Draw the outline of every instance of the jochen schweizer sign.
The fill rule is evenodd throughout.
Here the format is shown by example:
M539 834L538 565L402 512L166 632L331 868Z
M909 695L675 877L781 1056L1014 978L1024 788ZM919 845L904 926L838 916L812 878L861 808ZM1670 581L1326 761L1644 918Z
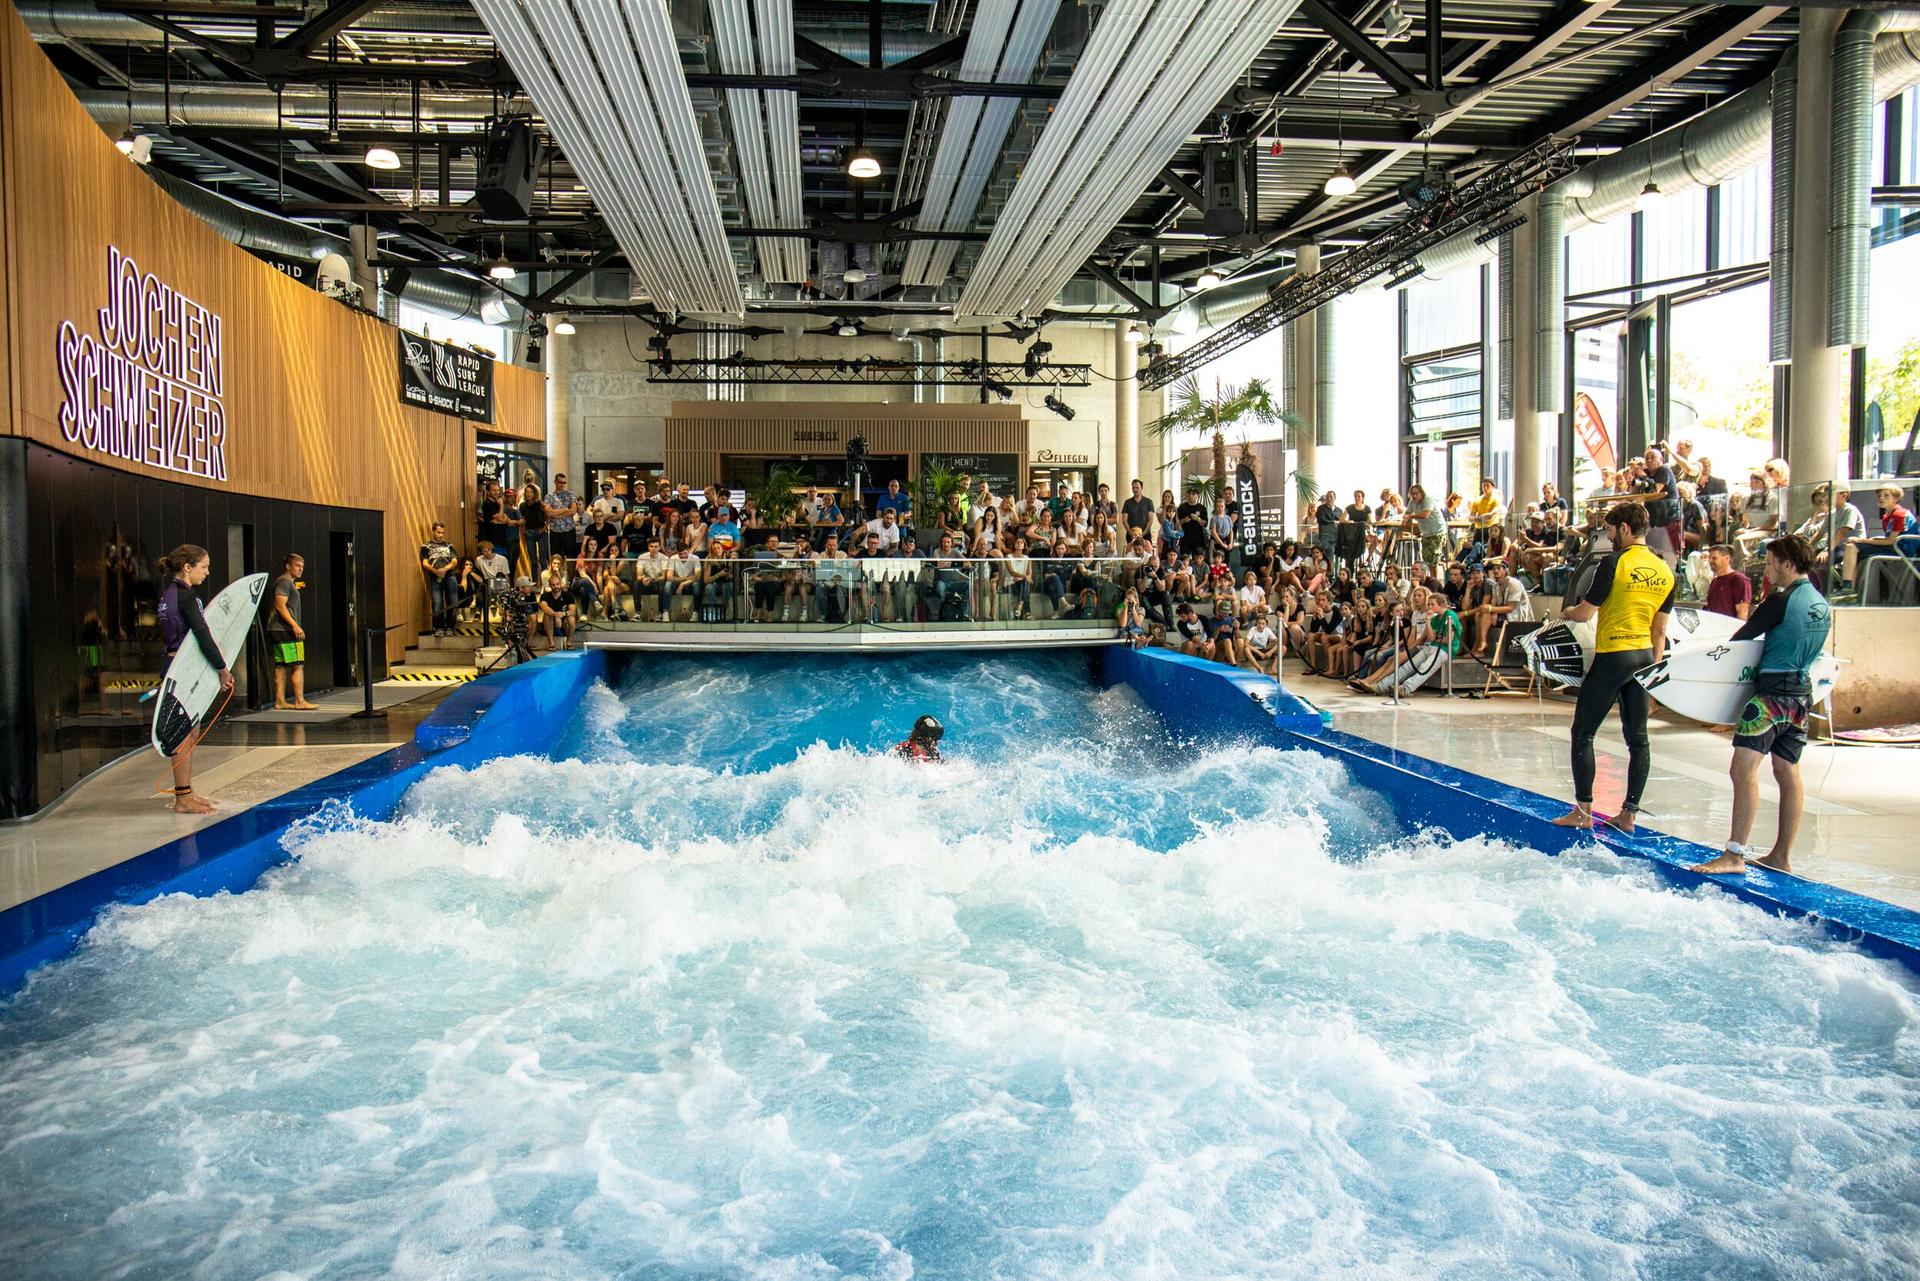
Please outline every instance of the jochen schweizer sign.
M97 334L81 332L72 321L63 321L56 332L56 357L65 397L58 418L64 438L84 449L147 466L218 480L227 478L221 318L148 272L143 274L133 259L110 245L107 255L106 305L97 312Z

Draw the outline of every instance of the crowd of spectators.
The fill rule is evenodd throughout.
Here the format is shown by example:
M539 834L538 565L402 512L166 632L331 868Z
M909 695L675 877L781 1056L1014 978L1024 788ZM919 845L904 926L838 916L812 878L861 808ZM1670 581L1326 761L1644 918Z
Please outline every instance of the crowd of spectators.
M1623 497L1648 505L1651 549L1682 569L1692 596L1739 617L1753 604L1753 568L1766 541L1786 531L1788 467L1772 459L1736 491L1683 441L1653 446L1571 503L1550 483L1516 509L1487 477L1472 496L1423 487L1323 494L1307 511L1300 534L1243 552L1238 513L1203 486L1151 496L1138 479L1118 501L1104 483L1093 492L998 494L970 475L939 502L916 501L896 480L851 511L830 491L807 489L794 516L776 526L731 491L662 480L624 496L608 481L593 496L574 493L561 474L548 494L530 480L512 497L492 483L478 502L477 554L450 572L463 605L504 597L528 579L534 633L550 647L571 645L580 625L638 620L865 623L1018 621L1041 617L1111 621L1130 645L1163 644L1200 657L1272 672L1283 653L1297 656L1306 672L1378 689L1410 662L1427 671L1437 658L1499 659L1503 633L1536 621L1535 597L1561 597L1585 553L1608 548L1600 514ZM1813 491L1814 514L1798 526L1837 583L1854 578L1856 559L1914 529L1897 488L1881 496L1877 539L1847 492ZM438 627L454 592L431 583Z

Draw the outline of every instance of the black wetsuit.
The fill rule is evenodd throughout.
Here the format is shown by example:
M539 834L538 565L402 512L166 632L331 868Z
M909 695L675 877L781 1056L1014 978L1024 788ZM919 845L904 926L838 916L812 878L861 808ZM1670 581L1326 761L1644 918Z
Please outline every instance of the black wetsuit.
M189 634L195 637L205 658L215 671L226 670L227 663L212 635L199 600L188 585L178 578L172 578L164 590L157 611L164 649L169 659L175 655Z

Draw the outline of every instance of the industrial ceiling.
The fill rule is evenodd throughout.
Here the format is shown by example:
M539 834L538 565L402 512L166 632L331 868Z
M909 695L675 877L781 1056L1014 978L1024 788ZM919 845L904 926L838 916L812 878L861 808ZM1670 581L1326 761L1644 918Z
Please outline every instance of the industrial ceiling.
M1203 273L1268 274L1306 242L1337 252L1381 234L1405 215L1400 186L1428 174L1464 181L1547 138L1577 138L1575 158L1600 156L1704 110L1762 80L1796 37L1794 6L1635 3L1618 0L434 0L235 3L222 0L27 0L19 12L104 129L150 135L154 168L174 191L192 182L258 214L337 235L357 226L375 233L380 263L462 278L528 312L635 314L666 323L705 319L747 326L829 322L863 332L994 319L1018 328L1060 313L1159 318ZM519 211L476 199L483 128L523 116L542 151ZM1325 194L1336 168L1354 177L1352 195ZM366 163L380 147L396 167Z

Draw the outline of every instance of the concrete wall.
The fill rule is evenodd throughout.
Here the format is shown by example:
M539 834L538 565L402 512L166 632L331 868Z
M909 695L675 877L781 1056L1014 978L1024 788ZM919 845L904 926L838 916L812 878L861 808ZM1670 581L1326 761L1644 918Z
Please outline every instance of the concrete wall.
M1833 609L1832 652L1844 661L1833 702L1835 729L1851 729L1920 723L1920 646L1913 641L1916 624L1920 622L1920 609L1887 607L1848 607Z
M661 462L664 448L662 424L672 402L705 399L702 385L652 383L647 375L648 342L654 331L645 323L581 317L575 335L564 340L570 463L579 472L591 463ZM1046 327L1041 336L1054 345L1051 362L1089 364L1094 374L1088 387L1060 389L1057 396L1076 412L1071 422L1043 407L1044 388L1015 388L1015 401L1031 422L1031 450L1094 458L1100 476L1123 498L1130 478L1116 478L1114 353L1112 327L1104 322L1097 325L1063 324ZM857 359L861 357L912 358L912 348L889 337L842 338L808 335L792 339L783 334L748 340L745 353L759 359ZM904 403L913 400L913 387L748 386L747 400L858 403ZM1163 484L1155 477L1164 457L1159 440L1147 436L1139 449L1141 478L1155 495ZM989 360L1020 361L1025 346L1006 339L989 339ZM979 339L948 339L945 360L979 359ZM1138 420L1147 423L1162 413L1163 395L1157 391L1141 395ZM977 388L948 387L948 402L978 403ZM676 355L692 354L694 339L683 337L675 341Z

